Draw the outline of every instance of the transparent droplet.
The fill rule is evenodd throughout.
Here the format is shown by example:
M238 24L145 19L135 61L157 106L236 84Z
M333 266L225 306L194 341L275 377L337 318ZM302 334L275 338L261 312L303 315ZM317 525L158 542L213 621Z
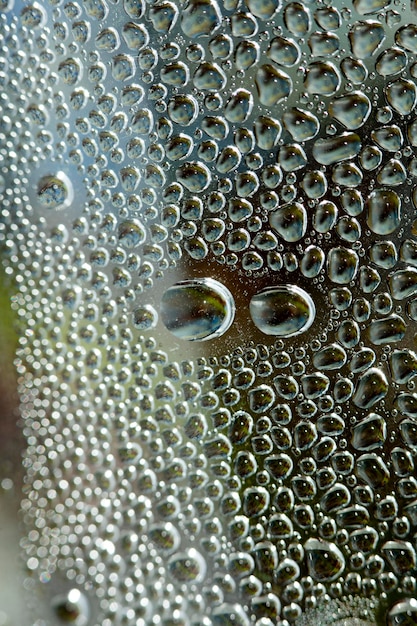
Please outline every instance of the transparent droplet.
M343 555L339 548L333 543L326 542L313 538L307 540L304 546L306 553L309 573L315 581L319 582L335 580L341 574L345 568L345 560Z
M90 608L88 600L84 593L76 588L72 588L67 593L56 597L53 601L53 607L57 617L61 622L74 624L76 626L85 626L89 623L90 615Z
M316 311L314 303L309 294L299 287L292 285L283 285L264 289L253 297L250 302L250 312L253 322L263 333L280 337L289 337L306 331L314 321Z
M213 339L220 336L226 332L233 321L235 308L233 297L227 288L219 282L212 279L196 279L181 282L174 285L167 290L162 297L160 311L161 319L165 325L176 337L191 341L201 341Z
M37 198L41 206L51 209L59 210L67 208L73 202L74 194L73 184L66 174L62 172L58 172L55 174L42 177L37 186Z

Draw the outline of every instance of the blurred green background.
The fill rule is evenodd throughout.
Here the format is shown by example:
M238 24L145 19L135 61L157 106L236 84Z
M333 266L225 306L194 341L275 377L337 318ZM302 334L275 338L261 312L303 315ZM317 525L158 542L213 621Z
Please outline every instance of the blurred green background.
M17 376L15 371L14 362L18 338L11 302L12 289L8 279L0 268L0 626L25 626L24 609L22 598L23 570L19 555L19 543L21 535L21 529L19 521L19 505L23 480L22 453L24 448L23 437L19 424L17 388Z

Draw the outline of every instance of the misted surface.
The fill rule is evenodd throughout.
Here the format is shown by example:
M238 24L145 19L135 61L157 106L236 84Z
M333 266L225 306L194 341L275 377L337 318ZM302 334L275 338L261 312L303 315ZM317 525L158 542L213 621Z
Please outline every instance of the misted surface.
M411 626L417 624L417 485L415 463L417 448L417 329L417 6L414 1L356 0L347 2L274 0L98 0L27 2L0 0L0 242L18 336L13 372L3 385L18 391L19 418L10 407L3 430L12 450L1 485L6 509L18 496L21 575L20 605L26 608L22 626L311 626Z

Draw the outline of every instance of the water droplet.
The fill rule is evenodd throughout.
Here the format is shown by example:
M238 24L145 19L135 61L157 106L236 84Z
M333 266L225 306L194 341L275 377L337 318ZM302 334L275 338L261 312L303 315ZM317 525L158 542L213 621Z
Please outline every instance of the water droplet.
M406 330L406 325L403 318L397 315L392 315L384 318L372 320L369 329L369 338L374 345L381 345L398 342L405 336Z
M313 94L328 96L335 94L339 88L341 83L341 78L338 70L332 62L318 61L312 63L308 66L304 81L305 88L307 89L308 93Z
M376 64L376 71L382 76L391 76L399 73L404 70L407 64L407 56L404 51L396 47L385 49L378 57Z
M243 123L249 116L253 107L253 97L251 93L244 89L239 89L232 93L225 106L224 114L227 120L233 123Z
M388 389L388 381L383 371L378 368L371 368L359 377L354 396L353 401L356 406L367 409L377 403L386 396Z
M315 316L315 306L313 301L309 295L302 289L294 285L284 285L282 286L266 288L254 296L250 302L250 312L253 322L264 334L284 337L288 337L299 334L306 331L310 327L314 320Z
M382 127L372 131L371 135L373 140L382 148L388 151L392 152L396 152L400 150L402 146L404 138L401 130L398 126L394 125Z
M279 0L247 0L247 5L250 12L256 17L263 20L267 20L271 19L274 14L279 6Z
M62 172L58 172L55 174L42 177L37 186L37 198L40 204L45 208L59 210L67 208L73 202L74 196L74 192L72 183L68 176Z
M368 212L367 222L370 229L378 235L387 235L394 232L399 226L401 222L401 201L399 197L394 191L387 189L375 189L369 196L366 204Z
M360 138L357 134L347 132L337 136L328 138L318 139L313 146L313 155L316 161L324 165L329 165L339 163L339 162L351 159L358 155L361 149L361 142Z
M413 53L417 53L417 45L416 41L417 37L417 26L411 23L403 26L398 29L395 34L395 42L404 49Z
M297 108L293 108L284 112L283 121L285 127L292 136L294 140L299 142L306 141L313 138L318 133L320 125L316 116L308 111Z
M209 168L203 163L198 161L196 162L188 162L181 166L177 171L177 178L180 183L190 191L194 193L203 191L208 187L211 181L211 174Z
M270 386L266 385L262 385L249 391L249 403L251 410L255 413L262 413L269 410L272 406L275 400L275 392Z
M343 571L345 567L345 560L343 555L339 548L333 543L324 542L310 537L304 545L309 573L315 581L320 582L335 580Z
M272 228L287 242L295 242L301 239L305 234L307 226L307 214L303 205L299 203L295 202L286 205L271 213L269 220Z
M334 99L329 107L330 114L334 117L349 130L354 130L360 128L367 120L371 112L371 103L366 95L360 92L353 92L347 95Z
M125 81L131 78L135 75L135 65L133 57L129 55L124 54L120 54L112 57L112 64L111 69L112 75L115 80Z
M300 60L301 52L297 43L291 39L289 39L282 37L273 38L267 51L267 56L276 63L285 67L292 67Z
M168 570L176 582L183 583L201 582L204 578L206 573L206 562L202 555L196 550L193 547L184 552L178 553L170 557L167 564Z
M352 444L355 449L363 451L373 450L374 449L383 446L387 435L386 422L379 414L372 413L354 426L353 431Z
M390 358L391 371L394 381L400 384L405 384L415 376L417 375L417 354L409 349L405 349L401 350L395 350L391 353Z
M133 323L134 327L140 330L149 330L155 327L158 320L158 316L155 310L152 306L147 304L139 307L134 310L133 315Z
M403 164L399 161L395 159L390 159L380 170L378 173L377 178L378 183L383 185L390 186L395 186L402 185L406 180L407 176L407 172Z
M226 76L222 69L218 65L214 63L203 62L198 67L193 76L193 81L196 88L200 90L205 90L218 92L223 90L226 86L227 80Z
M176 337L191 341L202 341L212 339L220 336L228 330L234 318L234 302L231 293L220 283L212 279L198 279L179 282L168 289L162 296L160 314L164 324Z
M387 559L392 567L395 573L399 575L403 575L412 572L416 566L416 553L411 543L406 541L400 541L388 541L384 543L381 549L383 554ZM396 622L400 624L402 622Z
M302 4L297 2L292 2L286 6L284 10L284 22L287 29L294 35L300 37L304 36L310 29L311 25L311 18L309 9Z
M332 248L329 253L327 263L329 278L334 282L340 284L348 284L355 277L359 262L357 254L352 250L342 247Z
M157 32L166 33L170 31L174 26L178 18L179 11L177 6L172 2L164 1L150 7L149 12L149 19L151 20L153 27Z
M179 531L170 521L163 524L155 524L149 528L149 537L151 541L159 551L160 551L165 555L171 554L179 548L181 540Z
M262 515L268 508L270 500L269 492L264 487L251 487L246 489L243 494L243 509L245 514L250 518L256 517Z
M128 248L132 248L136 247L144 242L146 237L146 232L142 223L137 220L131 219L133 220L129 220L121 222L118 229L118 237L119 241L124 247Z
M417 621L417 600L413 598L406 598L396 602L388 612L387 617L387 626L413 626Z
M334 33L326 32L322 33L320 32L315 32L310 36L308 41L311 52L313 56L318 57L322 56L326 57L334 55L338 51L340 46L340 42L339 37Z
M74 85L81 79L83 67L81 63L78 59L71 58L67 58L59 64L58 69L58 73L66 84L70 85Z
M366 59L375 53L385 39L384 27L378 22L370 20L361 22L359 21L353 25L348 34L352 52L358 59Z
M404 79L399 79L389 84L388 84L385 90L388 103L401 115L409 115L416 105L417 101L417 88L412 81Z
M74 587L66 593L55 598L52 603L56 614L59 620L63 622L71 623L75 626L85 626L88 624L90 617L90 608L88 600L84 593Z
M282 71L277 69L271 65L267 64L262 66L256 71L255 81L258 91L260 102L264 105L271 107L290 95L293 87L291 77Z
M190 0L182 11L181 16L181 27L186 37L195 38L211 34L220 26L222 17L218 4L213 0Z

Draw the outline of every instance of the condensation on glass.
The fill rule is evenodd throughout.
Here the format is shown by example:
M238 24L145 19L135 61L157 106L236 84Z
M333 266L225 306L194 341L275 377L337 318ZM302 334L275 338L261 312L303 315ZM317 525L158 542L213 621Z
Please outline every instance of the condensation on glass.
M417 486L415 463L417 448L416 336L417 308L417 14L414 0L309 1L279 0L51 0L43 2L0 0L0 209L3 264L13 286L12 300L20 332L16 363L25 446L21 554L25 567L21 591L28 608L27 626L53 626L70 622L78 626L210 626L405 625L417 623Z

